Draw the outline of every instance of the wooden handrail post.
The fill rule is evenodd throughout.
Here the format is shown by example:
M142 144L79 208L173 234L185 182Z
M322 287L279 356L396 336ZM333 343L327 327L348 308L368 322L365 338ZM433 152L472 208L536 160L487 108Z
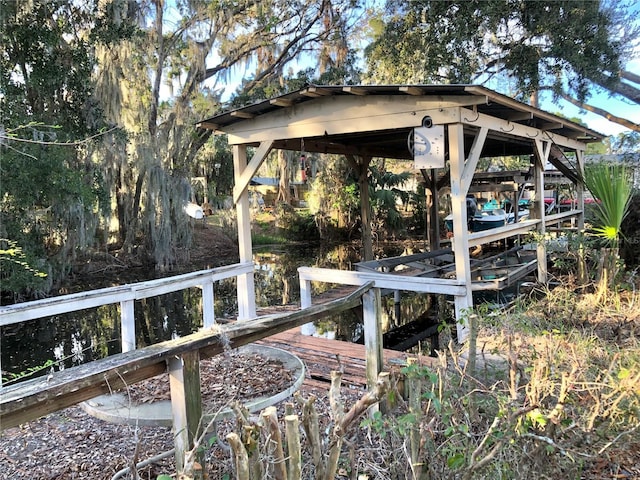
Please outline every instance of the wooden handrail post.
M214 310L215 300L214 295L213 282L208 282L202 285L202 294L203 324L203 328L212 328L215 324L215 315Z
M192 469L193 465L187 464L186 455L194 448L194 441L197 437L202 415L202 402L200 386L199 361L199 350L192 350L170 358L168 364L171 398L171 404L173 420L176 467L178 473L182 473L186 469ZM203 465L203 453L196 452L194 460Z
M121 329L122 353L136 349L135 321L134 306L134 300L126 300L120 302L121 312Z
M378 375L382 370L383 361L382 340L382 334L380 318L381 316L381 292L379 288L373 288L364 293L362 298L363 304L364 340L366 355L366 369L367 385L369 389L374 388L376 384Z
M307 279L300 278L300 292L301 310L311 307L312 303L311 285L311 281ZM313 335L315 332L315 327L312 321L309 323L301 326L301 333L305 335Z

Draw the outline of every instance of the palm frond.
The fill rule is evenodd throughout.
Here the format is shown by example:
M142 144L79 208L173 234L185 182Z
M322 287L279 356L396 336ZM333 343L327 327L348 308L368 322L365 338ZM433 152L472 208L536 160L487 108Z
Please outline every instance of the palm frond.
M613 242L617 242L622 224L630 205L632 190L632 185L630 171L624 164L600 162L588 165L585 169L584 179L585 185L596 200L595 213L599 225L594 229L597 235Z

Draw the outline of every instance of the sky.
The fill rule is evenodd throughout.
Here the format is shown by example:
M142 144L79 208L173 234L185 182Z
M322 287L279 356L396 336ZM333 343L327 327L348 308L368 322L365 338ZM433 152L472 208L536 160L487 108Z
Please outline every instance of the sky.
M540 96L540 109L553 114L557 113L569 118L579 118L591 129L604 135L617 135L622 132L630 131L629 129L619 124L612 122L601 116L587 111L582 111L577 107L561 99L555 103L550 94L542 92ZM627 119L635 123L640 123L640 106L603 93L594 91L593 96L588 99L587 103L603 109L614 115ZM242 80L243 72L238 71L227 80L226 85L217 85L223 89L223 100L228 100L235 92ZM626 70L640 75L640 45L637 45L630 61L624 66ZM631 10L636 10L640 19L640 1L631 0ZM291 66L294 70L307 67L305 60L298 62L294 62ZM487 83L486 87L498 91L503 94L507 93ZM211 54L210 60L216 63L216 54ZM374 4L380 0L373 0Z
M542 98L540 108L550 113L560 113L566 117L572 118L576 117L581 118L583 122L587 124L589 128L605 135L617 135L620 133L629 131L629 129L619 124L612 122L601 116L587 111L582 111L577 107L560 99L558 105L554 103L548 94L547 96ZM620 100L603 93L598 93L589 99L586 103L602 108L612 114L629 120L637 124L640 123L640 105ZM625 67L626 70L640 75L640 57L628 63Z

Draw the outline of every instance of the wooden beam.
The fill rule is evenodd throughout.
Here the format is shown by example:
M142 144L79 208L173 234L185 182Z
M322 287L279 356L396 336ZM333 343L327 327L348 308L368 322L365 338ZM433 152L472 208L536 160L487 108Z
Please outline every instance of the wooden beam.
M120 286L112 287L49 298L0 307L0 326L4 326L44 317L112 304L147 298L181 290L206 283L222 280L253 271L253 262L248 262L235 264L153 280Z
M197 124L197 127L200 128L214 131L218 129L219 125L214 123L208 122L204 121L206 122L201 122Z
M512 122L526 121L529 120L533 119L533 113L531 112L515 112L509 115L508 115L507 119Z
M134 306L135 303L133 299L120 302L121 324L121 351L124 352L136 349L135 319Z
M508 184L495 184L489 183L485 184L472 185L468 188L468 193L491 192L513 192L518 191L518 186L512 183Z
M344 86L342 90L346 93L348 93L359 96L364 96L369 94L369 92L365 89L360 87L348 86Z
M552 130L557 129L561 129L565 127L566 126L562 123L553 123L549 122L544 124L539 128L544 131Z
M166 363L172 358L181 356L185 353L198 351L200 358L207 358L223 352L226 345L236 348L304 324L360 306L362 295L371 288L372 284L365 284L349 295L330 302L294 312L230 324L217 331L207 330L128 352L115 355L54 373L50 379L43 377L0 388L0 430L8 429L48 414L127 386L167 371Z
M376 288L409 291L423 293L434 293L458 296L467 294L465 284L458 280L420 277L409 277L382 273L347 271L308 267L299 267L298 271L301 281L305 280L325 282L333 282L341 284L359 286L371 282Z
M577 207L582 213L578 216L577 226L580 231L584 230L584 195L585 187L583 181L579 181L576 185ZM584 150L576 150L577 167L578 173L579 178L584 179L584 169L585 165Z
M473 233L469 234L468 238L469 248L476 246L497 241L517 235L526 233L534 229L541 221L533 219L506 225L488 230Z
M424 90L421 88L413 86L400 86L398 91L414 96L421 96L424 94Z
M202 294L203 326L203 328L210 328L214 327L215 323L215 314L214 310L215 306L215 298L214 293L213 282L205 284L201 286Z
M229 136L229 144L251 144L269 140L277 141L292 138L308 138L373 131L379 131L392 128L410 128L420 126L423 116L431 116L434 124L444 124L459 121L459 110L450 100L442 101L429 97L397 96L376 96L374 105L368 97L353 95L342 95L321 99L317 102L300 102L295 109L279 109L243 122L238 122L225 126L224 130Z
M468 186L463 178L465 164L464 151L464 127L462 123L448 125L449 154L450 166L451 202L453 218L453 229L456 233L452 240L454 249L456 279L465 286L465 295L454 297L455 312L458 340L461 344L465 341L469 333L469 329L466 319L473 305L471 285L468 232L466 201L466 195Z
M569 220L573 218L576 218L583 214L583 209L573 209L567 211L545 216L545 225L547 226L559 223L559 222Z
M461 189L466 196L472 181L488 132L488 128L484 125L476 134L470 151L469 156L465 162L461 178Z
M194 448L194 440L198 437L201 417L202 417L202 403L199 367L199 351L187 351L179 357L175 356L170 358L168 362L169 379L173 425L176 466L177 472L182 472L185 466L186 453ZM198 462L203 465L204 452L196 453Z
M270 104L273 105L283 107L291 107L293 104L292 100L280 98L270 99Z
M248 148L244 145L235 145L233 149L234 172L236 188L234 188L234 199L236 203L239 257L241 262L253 262L251 231L251 217L248 191L246 187L250 181L252 169L248 168L246 153ZM255 293L255 283L252 271L237 277L238 320L247 320L256 316ZM244 187L238 187L243 185L245 181Z
M382 370L383 360L383 354L382 347L383 343L381 321L381 293L379 288L374 288L363 294L363 315L364 341L366 352L366 369L367 385L370 389L375 386L378 375Z
M246 111L238 110L237 111L233 111L229 114L233 117L235 117L245 119L251 119L255 117L255 114Z
M330 96L331 92L327 90L313 86L311 86L301 91L301 94L307 96L314 98L325 96Z
M533 166L534 200L532 211L534 218L542 220L537 226L538 234L540 238L544 238L546 231L545 217L546 213L546 209L544 201L544 166L549 157L552 145L551 142L544 142L540 139L536 139L534 143L535 147L535 160ZM537 243L538 275L538 283L547 284L547 255L545 242L541 241Z
M540 129L515 123L508 120L505 120L485 114L474 112L471 110L461 107L461 118L464 119L466 124L476 126L486 126L492 130L514 136L524 138L531 140L550 140L561 146L573 149L580 149L584 150L586 144L551 132L545 132Z
M251 159L250 163L243 168L242 169L239 174L237 170L235 173L236 179L233 194L234 192L234 203L237 203L240 196L247 188L262 164L264 160L271 150L272 149L273 141L266 141L261 143Z

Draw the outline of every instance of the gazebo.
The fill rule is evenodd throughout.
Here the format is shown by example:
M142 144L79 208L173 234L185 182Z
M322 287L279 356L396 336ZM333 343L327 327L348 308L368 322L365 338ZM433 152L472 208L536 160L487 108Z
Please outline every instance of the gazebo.
M457 285L453 291L459 341L463 341L468 334L465 317L473 306L472 290L482 287L472 285L469 248L533 231L544 237L547 227L570 221L580 230L583 226L583 188L580 180L584 165L584 153L588 143L602 141L603 135L580 125L477 85L379 85L333 86L310 85L297 91L230 111L226 111L201 121L199 127L227 135L233 149L235 184L233 195L238 219L239 254L241 262L252 262L249 197L247 187L270 151L280 149L311 152L345 155L358 170L360 192L367 191L367 171L370 161L376 157L408 160L422 175L430 193L430 249L438 249L440 242L437 217L438 190L444 186L450 188L454 235L451 239ZM467 229L466 194L479 190L476 184L488 175L477 171L479 158L525 154L531 158L530 168L526 175L531 187L530 219L471 234ZM550 166L565 180L574 184L576 193L575 203L565 212L548 214L544 208L545 172ZM256 317L255 292L252 272L238 279L239 320ZM545 244L537 243L537 279L544 284L547 280L547 257ZM366 259L371 242L364 228L363 239ZM255 147L254 154L248 159L246 147ZM507 190L514 187L496 184L492 187ZM368 208L363 208L363 223L367 222ZM367 195L361 195L362 202L368 202Z

